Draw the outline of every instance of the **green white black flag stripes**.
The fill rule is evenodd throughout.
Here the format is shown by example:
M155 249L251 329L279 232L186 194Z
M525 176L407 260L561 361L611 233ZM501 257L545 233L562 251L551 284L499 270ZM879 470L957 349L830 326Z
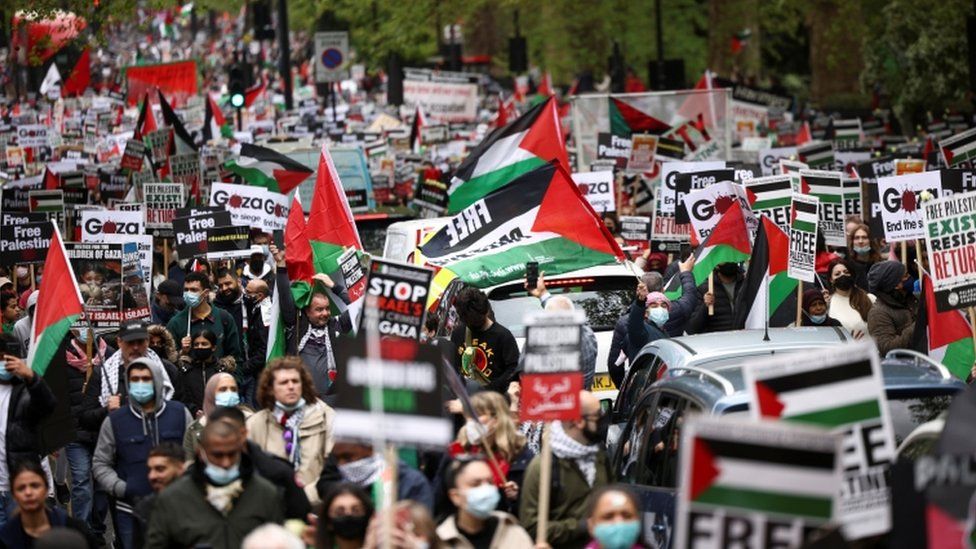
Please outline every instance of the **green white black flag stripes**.
M55 224L44 266L44 273L33 318L30 347L27 362L33 371L43 376L73 322L83 314L83 301L58 228Z
M976 155L976 127L939 141L939 147L946 165L949 167L955 167L972 160Z
M273 286L272 295L272 299L270 317L270 321L268 327L268 337L266 351L266 363L273 359L285 356L286 352L286 342L283 319L281 317L281 303L278 284Z
M312 175L313 171L302 164L286 156L268 148L245 143L241 145L240 154L237 159L228 160L225 164L225 168L240 177L246 184L263 187L275 192L287 194Z
M793 279L813 283L815 275L816 245L818 224L819 201L816 197L794 194L791 212L789 253L788 262L788 276Z

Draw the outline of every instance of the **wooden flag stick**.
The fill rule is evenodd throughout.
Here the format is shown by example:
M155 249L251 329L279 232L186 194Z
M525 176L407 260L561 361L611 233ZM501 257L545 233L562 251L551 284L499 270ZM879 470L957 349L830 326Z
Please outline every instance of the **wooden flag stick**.
M396 502L398 490L397 483L398 454L395 445L389 444L385 450L386 469L384 473L385 480L382 484L385 491L382 497L383 545L384 548L393 548L392 532L395 525L394 520L394 506Z
M714 313L714 301L715 297L714 282L714 272L710 272L708 276L708 291L712 296L713 301L712 304L708 306L708 315L713 317Z
M901 241L900 246L901 250L901 262L907 266L907 241Z
M163 256L164 260L163 269L164 278L168 279L168 265L170 261L168 238L163 238Z
M919 268L919 272L921 271L922 261L922 250L921 243L920 239L915 239L914 243L915 247L916 256L915 260ZM907 268L907 263L906 266Z
M796 319L795 326L797 327L801 326L802 320L802 311L803 283L802 281L798 280L797 289L797 298L796 315Z
M29 269L30 281L31 291L33 292L36 288L35 265L30 263Z
M549 519L550 495L552 470L551 426L548 422L544 424L544 428L542 439L540 462L540 480L537 515L537 519L536 545L543 545L547 543L547 532Z

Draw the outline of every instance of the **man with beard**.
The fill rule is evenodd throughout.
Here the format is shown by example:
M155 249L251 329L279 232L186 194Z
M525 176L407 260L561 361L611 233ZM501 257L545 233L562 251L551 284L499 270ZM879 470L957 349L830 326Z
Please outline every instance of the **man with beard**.
M213 301L214 305L230 314L236 326L241 349L246 351L247 347L245 341L247 330L247 312L243 297L244 297L240 281L234 272L226 268L221 268L216 271L215 279L217 291Z
M247 283L244 295L244 304L246 308L247 320L246 344L245 351L246 361L235 371L242 397L247 404L254 406L254 395L257 377L263 369L266 361L268 336L272 312L272 301L269 295L268 285L261 279L254 279Z

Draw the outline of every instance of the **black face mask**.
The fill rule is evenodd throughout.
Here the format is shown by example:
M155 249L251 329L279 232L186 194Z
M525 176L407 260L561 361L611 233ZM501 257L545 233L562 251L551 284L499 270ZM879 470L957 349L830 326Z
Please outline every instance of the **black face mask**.
M597 421L597 425L596 429L591 431L588 427L583 431L585 438L592 444L604 443L607 437L610 424L610 419L609 415L603 414Z
M730 278L735 277L738 273L738 265L734 263L723 263L718 266L718 270L721 275Z
M365 516L346 515L330 519L331 524L331 528L337 537L347 540L355 540L362 539L365 535L369 521L369 517Z
M854 284L853 278L849 275L842 275L834 280L833 284L836 289L843 291L847 291L851 290Z
M213 355L213 348L193 348L190 352L191 358L196 361L208 361Z
M158 356L162 358L166 358L168 356L164 347L150 347L150 349L154 351Z

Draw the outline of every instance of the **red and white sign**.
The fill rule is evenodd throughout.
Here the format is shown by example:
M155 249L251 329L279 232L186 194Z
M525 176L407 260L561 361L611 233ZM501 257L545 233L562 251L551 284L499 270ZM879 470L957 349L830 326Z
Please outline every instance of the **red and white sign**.
M476 121L478 102L478 88L477 84L436 82L409 80L405 80L403 84L404 92L404 102L406 106L412 109L419 103L427 115L434 119L447 122L472 122Z

